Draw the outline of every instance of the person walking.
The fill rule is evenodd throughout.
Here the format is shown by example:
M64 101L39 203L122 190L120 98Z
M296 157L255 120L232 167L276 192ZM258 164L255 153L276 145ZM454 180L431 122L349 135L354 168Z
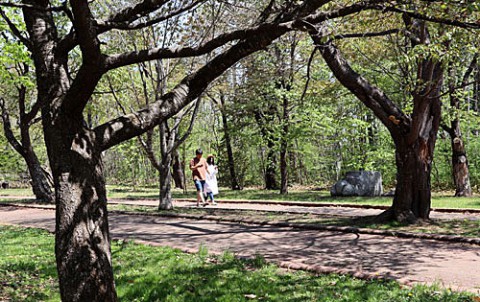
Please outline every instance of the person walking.
M201 148L200 148L195 151L196 156L191 160L190 164L190 168L192 171L192 175L193 179L197 192L197 206L200 206L200 202L202 205L206 205L205 198L203 194L207 172L207 164L206 159L202 158L203 152Z
M216 174L218 173L218 168L215 164L215 160L213 155L208 155L206 160L207 164L207 171L205 185L205 191L212 204L215 205L217 204L214 199L214 195L218 195L218 186Z

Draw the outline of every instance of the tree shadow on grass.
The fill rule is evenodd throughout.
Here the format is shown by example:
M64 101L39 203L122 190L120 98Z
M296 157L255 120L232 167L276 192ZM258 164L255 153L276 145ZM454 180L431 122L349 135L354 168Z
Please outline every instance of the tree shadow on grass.
M190 301L194 302L227 301L290 301L294 302L313 301L453 301L470 301L465 298L458 299L456 294L451 295L432 290L415 290L414 295L410 289L402 290L397 282L373 280L367 281L355 279L348 276L330 275L317 275L303 272L289 273L268 264L258 257L248 260L242 260L235 258L228 253L218 258L203 258L200 251L199 255L191 255L189 260L174 254L169 257L162 257L162 262L157 262L148 256L135 264L151 267L150 271L136 271L129 274L130 268L124 264L120 268L120 276L116 278L120 299L126 301Z

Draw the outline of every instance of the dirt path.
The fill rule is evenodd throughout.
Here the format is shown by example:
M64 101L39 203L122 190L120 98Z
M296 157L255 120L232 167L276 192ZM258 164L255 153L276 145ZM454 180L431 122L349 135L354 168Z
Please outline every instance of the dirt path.
M322 271L337 271L354 274L372 274L390 277L402 282L439 283L443 286L455 290L466 290L480 294L480 249L474 245L441 242L432 240L406 239L360 234L361 235L322 231L313 231L263 226L242 225L229 223L218 223L210 221L175 219L147 216L133 216L110 213L111 236L116 239L130 239L151 244L171 246L185 250L196 251L203 245L211 252L218 253L228 250L240 256L251 257L257 254L264 255L266 259L286 266L290 265L313 266ZM0 206L0 223L21 225L48 229L54 231L54 210L8 207Z

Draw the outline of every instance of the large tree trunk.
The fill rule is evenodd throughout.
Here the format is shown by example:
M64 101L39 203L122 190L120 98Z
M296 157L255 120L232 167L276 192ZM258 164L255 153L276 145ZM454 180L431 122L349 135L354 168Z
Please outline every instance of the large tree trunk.
M417 218L424 219L428 219L429 217L431 202L430 177L432 166L432 157L435 139L426 140L422 139L418 139L414 144L409 145L403 138L396 146L397 185L392 207L388 214L392 214L393 219L398 221L415 222Z
M68 121L61 122L57 120L55 124L45 122L45 136L47 148L52 165L52 169L56 193L56 244L55 249L62 301L117 301L111 258L109 230L107 212L107 201L105 183L102 172L101 153L92 141L94 136L87 130L72 126ZM64 131L73 128L81 129L78 131Z

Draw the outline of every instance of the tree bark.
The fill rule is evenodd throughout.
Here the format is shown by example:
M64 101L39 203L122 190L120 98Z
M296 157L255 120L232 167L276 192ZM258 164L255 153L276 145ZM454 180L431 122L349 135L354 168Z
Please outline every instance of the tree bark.
M8 142L24 159L30 174L32 191L38 201L48 203L54 203L54 195L51 188L47 173L42 167L40 162L33 148L31 141L29 127L29 121L24 119L25 115L21 107L20 112L21 117L20 124L21 143L16 138L12 130L8 112L3 100L2 99L0 104L2 116L4 132ZM19 103L23 102L25 98L20 97Z
M460 197L468 197L472 196L472 189L470 183L469 170L467 156L463 141L461 137L455 135L451 137L452 155L452 168L453 178L456 189L455 196Z
M432 167L433 151L436 139L436 132L433 137L420 138L412 144L403 139L396 142L396 155L397 181L395 194L391 210L387 212L394 220L413 223L418 219L428 219L429 217L431 203L430 176Z
M172 157L169 153L165 158L162 158L162 162L161 167L159 171L160 179L160 195L159 210L169 210L173 209L173 202L171 192L171 185L172 175L170 170L172 161Z
M19 99L18 99L20 118L20 143L13 133L12 127L10 121L10 117L4 100L0 99L1 116L3 123L3 129L8 142L23 158L27 165L31 180L32 191L38 201L51 204L54 203L54 195L51 188L47 172L43 169L33 148L30 136L30 127L32 119L33 119L38 111L34 109L28 115L25 111L25 96L26 90L24 86L19 89Z
M267 143L267 154L265 176L265 189L270 190L278 190L278 184L276 178L277 162L275 149L274 151L275 143L271 140L270 139Z
M172 176L174 180L175 186L176 188L183 189L185 188L183 166L178 149L175 151L173 155Z
M53 122L45 118L44 125L47 149L52 163L52 170L56 193L56 242L55 249L62 301L117 301L111 258L110 240L107 211L107 199L101 161L101 151L95 146L93 133L87 129L82 129L80 125L72 125L71 121L63 119L58 119Z
M173 203L171 193L171 176L172 154L175 141L177 134L176 128L169 130L168 127L168 121L165 121L159 125L160 140L161 162L159 169L160 189L159 210L169 210L173 209Z
M53 204L55 201L53 192L51 188L49 179L46 171L42 167L36 155L33 150L27 150L24 158L26 163L32 180L31 179L32 190L37 200L46 203Z

